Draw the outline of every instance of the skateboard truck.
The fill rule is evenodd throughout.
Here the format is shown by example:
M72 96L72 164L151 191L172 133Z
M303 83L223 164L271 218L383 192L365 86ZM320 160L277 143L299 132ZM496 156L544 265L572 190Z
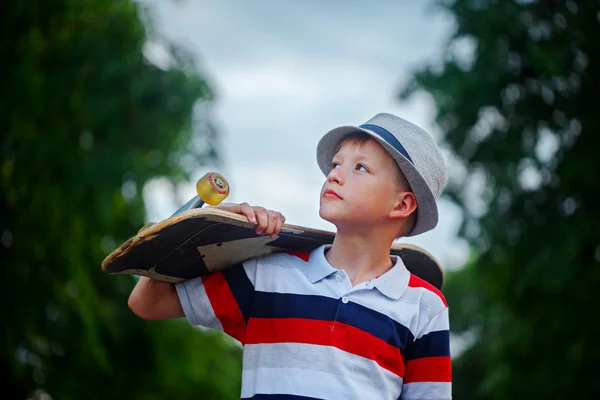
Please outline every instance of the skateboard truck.
M197 195L173 214L173 216L182 212L202 207L205 203L211 205L218 205L229 195L229 185L226 179L220 174L213 172L208 172L196 182L196 189ZM151 222L144 225L138 232L139 233L157 223Z

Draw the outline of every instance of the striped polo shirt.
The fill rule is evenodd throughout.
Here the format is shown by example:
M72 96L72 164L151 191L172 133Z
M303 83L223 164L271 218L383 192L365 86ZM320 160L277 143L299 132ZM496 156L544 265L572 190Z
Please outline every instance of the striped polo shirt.
M451 398L451 370L448 309L444 296L436 288L409 272L399 257L394 257L394 267L376 279L353 286L344 270L335 268L327 262L324 251L329 246L322 246L309 253L279 253L253 259L210 276L188 280L175 286L189 323L220 330L240 341L243 346L242 399L429 399L442 400Z

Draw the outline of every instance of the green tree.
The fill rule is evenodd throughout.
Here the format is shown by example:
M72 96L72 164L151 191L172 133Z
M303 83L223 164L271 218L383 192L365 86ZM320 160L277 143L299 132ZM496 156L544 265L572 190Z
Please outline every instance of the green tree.
M174 181L188 178L189 171L182 167L181 159L195 160L197 165L218 160L215 148L216 134L207 123L193 123L193 110L214 99L208 84L198 75L191 59L175 46L167 46L171 67L159 68L144 57L144 48L152 33L142 21L139 6L134 0L24 0L5 2L0 6L0 56L4 76L0 99L0 251L3 272L0 299L4 308L0 379L4 384L3 391L21 399L41 397L44 392L57 399L107 398L142 399L189 398L222 399L239 397L241 360L239 348L220 335L194 329L184 321L146 322L134 317L125 304L135 281L131 276L107 276L101 272L100 262L115 246L135 233L144 223L143 187L150 179L163 176ZM191 146L200 141L203 152Z
M462 207L465 217L461 235L471 243L476 255L465 268L450 276L445 289L453 311L451 323L455 332L473 334L474 342L454 363L454 385L456 399L592 399L600 392L600 381L593 372L600 358L598 313L594 294L600 285L600 185L597 176L600 169L597 98L600 88L600 2L593 0L572 1L456 0L444 2L444 6L455 18L456 30L440 65L430 65L416 71L411 82L402 89L400 97L406 99L418 90L430 93L437 107L436 121L457 161L446 194ZM481 199L480 204L472 202L474 192Z

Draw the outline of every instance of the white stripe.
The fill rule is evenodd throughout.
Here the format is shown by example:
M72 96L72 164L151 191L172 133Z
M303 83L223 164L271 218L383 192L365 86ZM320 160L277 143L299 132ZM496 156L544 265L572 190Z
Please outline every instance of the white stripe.
M342 376L347 380L349 376L353 382L366 390L375 391L386 389L385 391L399 392L402 385L402 378L382 367L373 360L349 353L334 347L300 343L277 343L275 344L262 344L246 345L244 350L243 369L248 370L256 368L292 368L317 371Z
M341 399L348 400L358 399L365 400L397 400L400 392L386 392L384 388L373 389L359 384L350 375L346 377L326 372L294 368L259 368L261 369L245 370L242 379L242 397L251 397L257 394L285 394L335 400Z
M193 325L201 325L205 327L223 331L223 327L214 312L207 295L201 278L194 278L175 285L178 293L181 304L187 319Z
M452 398L452 386L450 382L413 382L404 385L402 395L402 400L448 400Z

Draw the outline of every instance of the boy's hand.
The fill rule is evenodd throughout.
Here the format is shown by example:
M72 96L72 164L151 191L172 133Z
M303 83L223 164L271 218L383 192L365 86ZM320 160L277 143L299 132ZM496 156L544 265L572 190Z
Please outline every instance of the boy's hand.
M265 209L264 207L256 206L251 206L247 203L235 204L237 203L222 203L214 207L223 210L243 215L249 220L249 222L257 224L256 234L270 235L273 239L280 231L282 226L285 221L285 217L281 213L274 211Z

